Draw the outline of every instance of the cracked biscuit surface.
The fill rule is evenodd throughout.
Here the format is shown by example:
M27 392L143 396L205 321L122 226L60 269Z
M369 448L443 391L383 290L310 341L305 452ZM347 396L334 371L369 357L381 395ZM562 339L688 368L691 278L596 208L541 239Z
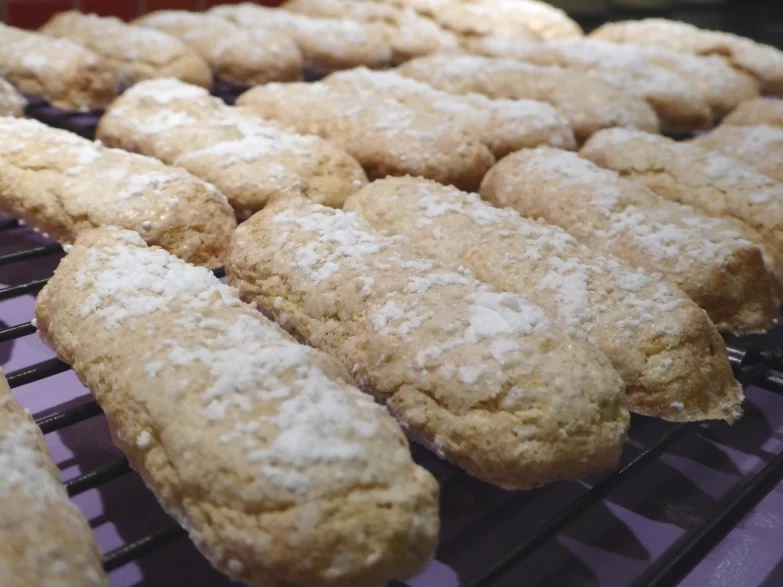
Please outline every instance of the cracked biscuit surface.
M605 353L625 382L631 411L675 421L714 419L732 420L738 416L743 390L733 376L723 341L704 311L675 286L611 256L592 252L559 227L524 218L513 210L496 208L474 195L419 178L406 177L376 180L349 198L344 209L357 212L381 234L406 236L418 252L454 267L462 265L473 271L477 278L503 291L519 293L542 308L567 334L589 342Z
M778 181L783 183L783 127L777 127L766 125L746 126L722 125L705 135L692 139L692 143L702 148L720 153L738 160L744 164Z
M35 229L49 235L62 243L72 243L80 231L97 226L114 225L137 231L146 242L162 246L174 254L194 263L215 267L221 265L230 235L236 225L233 213L224 195L213 186L181 169L165 165L158 160L106 147L69 132L52 128L36 121L6 117L0 119L0 211L20 219Z
M137 25L158 30L176 37L199 53L209 64L213 71L221 80L240 85L253 85L276 81L292 81L302 78L303 58L295 41L289 35L269 30L247 30L215 16L183 10L162 10L146 14L133 22Z
M516 38L492 37L480 37L466 42L466 47L469 51L492 57L514 59L542 66L553 66L586 73L612 86L641 97L656 111L664 130L671 132L700 130L711 127L713 120L710 104L700 89L687 80L654 63L633 47L614 44L595 39L583 38L561 40L544 43L529 42Z
M241 226L233 237L230 259L226 266L229 282L238 287L244 299L256 301L286 328L316 347L333 354L350 369L356 380L383 401L411 435L472 475L505 488L526 488L561 479L571 479L616 465L629 422L622 381L602 353L556 328L542 310L518 294L498 293L476 280L467 270L456 270L414 254L402 237L382 237L354 214L321 207L302 198L280 197Z
M318 82L314 83L269 84L251 89L238 98L237 105L244 110L294 128L300 132L318 135L344 149L360 162L369 176L375 178L390 175L418 175L467 189L476 189L483 176L495 161L491 152L478 138L467 133L461 124L456 124L441 116L412 109L383 94L361 97L351 90Z
M372 587L419 572L433 552L438 532L438 485L431 475L412 461L405 436L386 410L352 385L346 371L335 359L297 342L253 308L241 302L235 289L224 285L206 269L189 265L160 249L147 246L132 232L109 227L82 233L37 299L36 314L40 334L92 391L106 415L115 442L163 506L184 527L196 545L215 567L237 581L258 587Z
M262 208L273 195L281 193L300 194L324 204L339 207L348 195L366 183L367 178L360 164L345 151L317 136L300 134L237 108L231 107L202 88L169 79L143 82L129 89L114 103L101 120L96 134L106 144L155 157L169 164L184 167L195 175L216 185L228 198L238 218L243 219Z
M75 504L71 503L60 479L60 473L50 455L43 435L29 414L14 398L1 369L0 371L0 501L0 577L3 587L109 587L109 580L102 569L100 552L87 522Z
M530 99L549 103L568 120L578 141L582 142L600 129L618 126L638 128L657 133L660 128L659 120L653 109L640 97L628 95L585 73L553 67L543 67L511 60L465 55L434 55L411 60L394 70L405 76L416 79L444 91L457 94L478 93L497 99Z
M67 110L103 109L117 94L119 81L106 62L96 54L67 39L55 39L45 35L5 25L0 22L0 74L22 94L46 100L56 107Z
M765 265L761 250L735 222L709 216L695 208L667 200L641 185L620 176L572 153L547 147L520 151L505 158L488 173L481 187L481 196L498 206L514 208L524 216L539 218L563 228L591 249L619 257L632 265L662 276L675 283L706 311L714 323L723 331L745 333L766 331L777 322L779 301L774 278Z
M398 63L422 55L454 49L459 45L454 34L445 30L433 21L418 14L412 10L378 2L367 2L351 0L289 0L281 8L285 10L313 17L339 18L366 23L381 23L387 25L388 40L393 53L392 60Z
M756 232L754 238L764 245L778 281L783 282L783 184L743 164L740 160L704 149L694 144L625 129L612 129L596 135L584 146L580 154L601 166L615 171L629 179L646 186L664 198L700 209L706 214L741 222Z
M749 74L756 78L764 93L778 94L783 93L783 52L774 47L755 42L750 39L731 33L702 29L687 23L659 18L649 18L633 21L621 21L604 24L591 33L591 37L617 43L658 46L696 55L716 55L724 57L736 68Z
M157 31L127 24L115 17L102 17L92 14L83 14L76 11L67 11L56 15L39 30L49 36L70 39L99 55L115 74L123 85L130 85L146 79L171 77L205 87L210 87L212 82L211 70L205 60L192 49L170 35Z
M337 88L355 92L360 99L368 98L389 97L412 109L441 116L458 125L483 142L497 159L522 148L545 144L568 149L576 149L576 144L573 133L567 121L552 107L546 103L530 100L494 100L480 94L460 95L439 91L423 82L399 75L392 71L373 71L362 67L351 70L333 73L324 79L323 83Z
M250 30L270 30L282 32L292 37L297 43L302 53L306 67L312 72L323 74L336 70L359 66L384 67L391 63L394 54L389 42L389 29L385 24L357 22L345 19L331 18L315 18L279 9L268 8L249 3L215 6L207 13L227 20Z

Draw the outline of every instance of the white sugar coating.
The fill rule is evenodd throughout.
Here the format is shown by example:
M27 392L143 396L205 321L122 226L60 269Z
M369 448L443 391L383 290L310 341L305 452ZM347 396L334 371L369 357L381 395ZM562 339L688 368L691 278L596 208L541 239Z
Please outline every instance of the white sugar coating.
M223 156L230 160L237 159L247 163L256 162L269 157L277 156L284 152L290 153L294 156L306 157L321 145L317 137L284 132L279 131L272 127L264 127L263 131L246 133L250 135L241 140L221 142L200 151L198 153Z
M98 317L105 328L113 329L120 324L130 332L142 332L149 338L149 351L143 357L146 374L152 379L176 374L182 390L200 390L196 400L205 424L229 427L220 439L226 450L241 451L252 486L270 486L304 495L311 491L309 467L317 464L342 462L365 458L363 440L375 436L383 409L370 398L338 377L326 375L316 360L320 352L295 342L262 316L240 302L236 289L224 285L207 270L191 266L159 249L148 249L131 231L109 230L118 241L89 249L74 281L78 290L90 292L79 310L83 316ZM166 328L138 329L136 319L154 314L169 320ZM152 431L144 430L133 440L140 449L149 448L155 440ZM206 369L210 379L206 380L201 369Z
M108 252L99 249L89 250L88 263L75 275L74 284L77 289L91 291L79 311L83 318L94 313L104 320L106 328L113 329L129 319L163 310L176 301L184 307L195 311L211 307L241 306L237 291L220 283L208 269L188 264L159 249L142 247L143 242L136 232L113 229L116 236L137 247L124 247ZM89 267L95 263L104 266L99 274L93 276Z
M186 113L162 109L146 119L147 128L156 133L164 133L176 129L198 124L198 120Z
M80 63L86 66L97 66L97 57L77 43L67 39L53 38L39 33L5 25L0 22L0 38L7 61L35 75L43 75L49 73L53 73L52 68L58 68L58 62L65 64ZM0 70L0 75L5 75L7 71Z
M161 79L147 80L140 84L138 84L131 89L133 95L138 97L143 96L161 105L168 105L174 102L190 100L199 100L209 96L209 92L205 89L199 86L185 83L173 78L159 78Z
M549 319L541 308L528 302L519 295L509 293L479 292L468 297L470 304L469 326L465 333L466 339L472 342L479 342L486 339L493 339L499 336L508 334L519 335L527 335L539 329L544 328L550 325Z
M0 429L0 467L3 473L0 477L0 498L7 499L17 492L22 492L31 498L25 507L42 508L49 502L60 501L67 504L67 498L58 480L53 478L47 468L48 455L42 453L39 446L41 432L32 420L20 418L14 425ZM15 401L10 397L0 397L0 405L6 401Z
M122 190L117 193L117 198L121 199L125 199L139 196L149 191L159 191L163 189L178 178L175 174L166 171L162 172L152 172L141 174L131 174Z

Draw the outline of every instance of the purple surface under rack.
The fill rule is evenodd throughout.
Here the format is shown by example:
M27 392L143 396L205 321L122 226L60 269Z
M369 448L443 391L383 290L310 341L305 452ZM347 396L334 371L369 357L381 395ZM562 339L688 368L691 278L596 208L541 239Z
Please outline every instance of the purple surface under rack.
M679 425L636 416L620 470L576 483L561 483L528 492L507 492L474 480L420 447L413 446L415 458L433 472L442 484L442 534L437 557L423 575L393 586L428 587L573 587L684 586L773 587L783 583L783 375L783 327L767 335L729 340L731 360L746 389L745 416L732 427L719 423ZM29 322L33 316L34 298L62 256L59 246L10 220L0 220L0 361L18 398L34 415L44 431L70 494L89 519L104 552L104 562L115 586L219 586L232 584L210 568L177 526L160 508L111 441L102 413L73 374L40 342ZM39 103L30 103L28 115L91 138L99 113L66 113ZM220 85L214 92L230 102L237 89Z

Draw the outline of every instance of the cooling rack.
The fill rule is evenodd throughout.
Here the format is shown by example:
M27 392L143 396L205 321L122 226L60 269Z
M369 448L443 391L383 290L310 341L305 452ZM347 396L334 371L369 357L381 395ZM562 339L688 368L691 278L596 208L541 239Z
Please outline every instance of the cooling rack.
M733 428L723 424L672 424L641 417L633 418L631 437L618 470L577 483L560 483L529 492L506 492L470 478L419 446L412 446L415 459L435 474L441 484L443 526L437 560L425 575L406 583L392 582L389 587L507 587L519 585L629 587L670 587L684 579L725 539L783 479L783 330L768 335L727 339L730 362L747 393L746 414ZM184 538L185 531L173 521L165 519L146 528L143 536L104 553L103 564L109 572ZM58 244L36 236L34 245L0 255L0 270L21 276L29 266L53 266L62 251ZM64 483L70 496L75 497L133 474L124 458L116 456ZM81 423L103 417L100 409L93 400L48 412L36 421L45 434L66 430ZM28 115L92 138L97 120L96 115L64 113L38 103L29 105ZM47 381L70 368L56 359L48 359L6 373L11 388ZM36 295L47 279L37 276L0 289L0 302ZM21 321L0 327L0 347L36 333L33 323ZM0 219L0 238L27 230L14 219ZM676 530L659 539L662 525ZM603 563L599 551L613 551Z

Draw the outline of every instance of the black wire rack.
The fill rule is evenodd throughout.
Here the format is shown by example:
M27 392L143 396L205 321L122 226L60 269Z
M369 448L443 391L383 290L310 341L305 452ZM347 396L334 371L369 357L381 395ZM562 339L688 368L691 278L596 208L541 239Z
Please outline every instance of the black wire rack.
M704 426L697 424L658 424L659 434L641 448L626 455L619 469L590 482L589 490L578 484L558 484L530 492L503 492L478 482L419 446L412 446L415 459L435 475L441 486L444 522L441 537L442 550L459 541L475 541L482 529L492 526L491 519L503 518L520 509L534 508L542 495L563 486L581 488L561 501L553 511L537 521L532 529L519 539L498 542L484 562L469 571L460 573L462 587L493 587L519 584L518 580L507 581L514 569L540 552L612 494L645 474L655 462L686 436L704 434ZM771 456L757 472L744 476L719 500L709 515L675 542L633 581L634 587L671 587L683 579L783 478L783 456L783 452ZM768 336L727 338L729 359L737 377L745 386L759 387L772 393L783 395L783 348ZM183 537L187 533L171 519L142 537L105 554L102 562L107 571L117 569ZM55 127L67 129L92 139L97 123L96 113L70 113L57 110L37 101L28 105L27 114ZM67 493L73 497L88 490L101 487L132 472L125 458L118 458L66 482ZM45 435L103 415L95 400L46 415L37 422ZM68 371L70 367L57 359L50 359L6 374L12 389ZM63 249L54 243L0 255L0 267L54 258ZM478 513L466 522L449 523L449 511L488 497L503 505L493 510L478 508ZM38 279L0 289L0 301L26 295L35 295L46 283L47 279ZM36 328L28 322L0 329L0 343L35 334ZM219 86L215 93L231 103L237 92L236 88ZM20 228L18 220L0 220L0 234ZM634 417L633 429L649 419ZM404 587L405 583L393 580L388 587ZM216 275L223 277L223 270L217 270Z
M635 584L647 587L674 586L783 478L783 452L769 461L759 472L744 479L721 502L714 515L672 547L668 553L648 569ZM495 561L464 583L465 587L490 587L511 568L544 545L631 477L642 473L647 465L662 454L687 432L698 430L695 424L676 424L619 469L607 475L579 497L541 524L531 536L499 553ZM729 356L736 374L744 384L759 386L773 392L783 394L783 379L774 369L783 370L783 350L765 345L763 337L729 340ZM143 537L104 555L103 564L107 571L115 569L184 536L186 531L172 521ZM65 483L70 497L103 485L132 472L126 459L119 458L73 479ZM37 423L46 435L103 414L94 400L41 418ZM50 359L7 374L8 383L13 388L44 379L68 370L68 366L56 359ZM419 447L413 447L417 460L430 469L440 481L444 495L465 480L464 474ZM0 256L0 267L32 261L61 253L61 247L54 243ZM46 284L45 278L0 289L0 300L36 293ZM0 343L36 333L35 327L30 322L13 325L0 330ZM0 232L18 228L20 224L14 220L0 221ZM405 583L391 582L392 586L399 587ZM222 271L217 269L216 274L222 277Z

